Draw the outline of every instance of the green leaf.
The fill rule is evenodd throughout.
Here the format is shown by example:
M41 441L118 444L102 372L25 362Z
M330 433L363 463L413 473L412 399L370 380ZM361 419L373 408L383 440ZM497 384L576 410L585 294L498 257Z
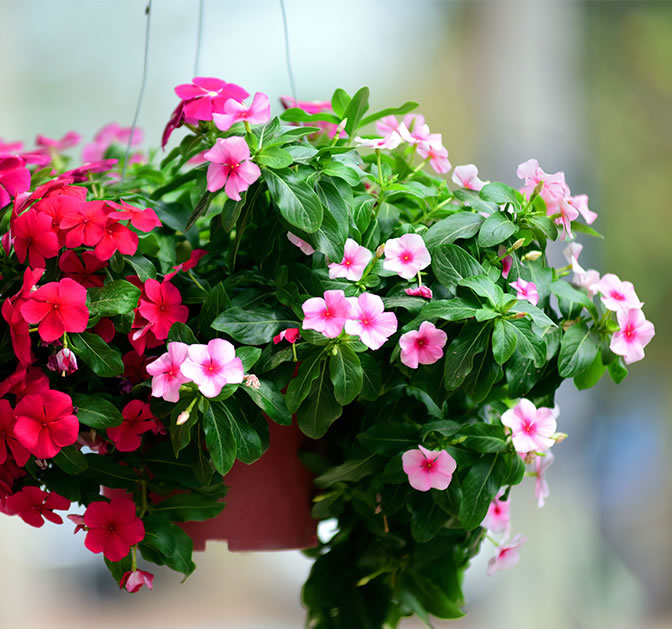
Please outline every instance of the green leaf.
M518 229L516 225L508 219L506 213L500 211L494 213L485 219L480 229L478 239L478 244L483 247L491 247L499 244L511 237Z
M580 322L573 325L564 333L560 345L560 350L558 360L558 374L564 378L569 378L574 377L580 374L590 366L599 350L599 338L584 322Z
M260 153L258 153L254 160L260 165L275 169L281 169L290 166L293 162L293 157L289 152L277 146L265 146Z
M232 467L236 457L237 449L237 443L228 417L225 413L215 412L211 404L207 403L203 416L203 425L206 444L215 468L222 476L226 475Z
M176 322L171 325L167 339L168 342L181 342L189 345L199 343L190 327L183 323L179 322Z
M319 122L317 121L330 122L335 124L339 124L341 120L334 114L325 112L314 114L310 114L299 108L290 108L282 113L280 117L283 121L290 122Z
M434 247L432 254L432 270L437 278L447 289L451 290L455 289L460 280L474 276L484 274L483 268L478 261L462 248L453 244L442 244Z
M502 303L504 296L502 289L497 285L486 275L478 275L466 278L459 281L457 285L469 288L477 295L487 299L493 307L497 308Z
M101 337L96 334L84 332L82 333L72 333L67 336L72 350L93 372L102 377L113 377L123 374L124 367L120 352L115 348L108 345Z
M428 542L436 537L441 528L445 525L449 517L446 513L436 502L431 494L424 494L420 495L414 495L411 504L408 506L411 513L411 535L415 541L421 543Z
M147 281L147 279L156 278L156 269L153 263L142 255L137 253L132 256L124 256L124 258L130 265L143 283Z
M78 475L85 471L88 467L88 462L84 454L73 445L63 447L53 459L52 459L55 464L68 475Z
M536 367L542 367L546 361L546 345L542 337L534 332L529 321L525 320L501 320L501 324L504 329L507 336L516 335L516 351L522 356L533 361Z
M274 204L278 207L283 218L291 225L307 233L313 233L321 226L323 218L323 208L318 196L308 184L302 181L291 184L273 171L264 169L264 177Z
M534 324L543 329L556 325L545 313L544 311L528 302L527 300L519 300L510 308L509 312L525 313L530 315L530 317Z
M448 321L458 321L474 317L480 306L476 300L465 299L458 297L447 300L435 300L430 302L423 308L414 322L418 324L425 320L435 320L440 319Z
M489 323L470 322L464 325L459 334L446 349L444 365L444 385L450 392L460 387L473 368L473 362L476 355L485 350L488 343L490 327Z
M355 187L361 182L361 174L356 169L351 166L347 165L335 160L332 160L325 165L322 169L325 174L340 178L347 182L350 186Z
M299 367L298 373L290 382L287 388L286 399L287 406L290 412L294 413L299 407L310 391L312 383L320 374L321 365L323 354L323 350L316 348L310 351L304 358Z
M345 130L349 137L353 137L354 132L359 128L364 115L369 108L369 87L363 87L355 93L345 111L343 118L347 120Z
M282 319L276 310L264 307L252 308L231 307L218 315L211 325L214 329L226 333L238 342L251 345L258 345L270 342L281 329L299 326L295 320L287 319Z
M141 290L129 282L124 280L114 280L101 287L93 287L88 289L88 293L90 300L89 311L91 315L99 315L103 317L113 316L130 312L137 306Z
M94 453L84 454L88 465L85 473L87 478L89 478L98 485L115 488L128 488L135 489L138 481L143 479L129 466L123 466L111 460L110 456L105 456Z
M342 414L342 408L335 399L332 385L326 374L326 364L324 364L318 377L312 381L310 392L296 413L298 426L304 434L313 439L318 439L324 436L330 426Z
M185 522L196 521L204 521L210 519L220 514L226 504L210 497L197 494L178 494L169 497L152 507L152 512L156 513L160 513L173 521Z
M550 286L550 291L560 299L567 301L567 310L572 311L572 304L579 304L587 309L590 314L597 319L597 310L593 302L584 291L578 289L572 286L567 282L560 280L555 280Z
M174 570L188 576L195 570L196 566L192 559L193 543L192 538L178 526L160 515L150 515L143 518L143 522L145 530L145 537L139 545L141 552L148 547L157 553L162 563ZM156 557L155 553L151 553L152 557Z
M343 89L339 88L335 90L331 100L332 108L334 112L338 117L343 118L349 104L351 100L350 96Z
M583 233L597 238L604 239L604 236L591 227L582 223L576 222L572 222L572 230L576 232Z
M119 426L123 423L123 418L119 410L110 402L100 397L89 396L82 394L75 394L73 397L73 405L78 408L76 414L81 424L97 429L102 429Z
M375 401L378 399L382 385L382 375L379 362L372 356L365 352L359 355L359 359L362 367L363 375L363 382L360 394L361 399L368 401Z
M558 235L557 228L553 220L546 216L533 216L525 218L525 223L534 231L540 241L539 233L550 240L556 240Z
M376 424L365 432L357 434L357 440L361 443L363 447L372 452L384 456L389 457L413 448L417 448L419 441L418 429L410 424L390 421Z
M332 355L329 361L329 365L330 377L334 387L334 396L337 402L344 406L353 401L359 394L362 389L363 383L363 372L358 355L355 352L349 345L341 344L335 347L336 353Z
M423 441L427 438L427 436L433 432L437 432L444 437L449 437L457 433L461 427L460 423L450 420L434 420L423 425L422 430L421 437Z
M400 106L387 108L374 113L362 119L360 127L363 127L388 115L402 115L410 112L418 107L418 103L412 101L408 101Z
M473 402L479 403L487 397L495 383L501 379L503 373L500 367L493 359L491 352L486 350L476 358L471 372L465 381L464 386L464 390L469 396Z
M287 407L285 400L285 396L279 391L274 388L275 385L261 379L259 389L245 386L241 388L262 411L278 424L285 426L290 425L292 420L292 416Z
M574 383L578 390L584 390L592 387L600 380L607 368L603 363L601 353L599 350L590 366L574 378Z
M317 477L314 482L317 487L326 488L338 482L356 482L367 476L379 471L380 467L380 459L373 454L366 457L350 460L345 463L335 467L330 468L327 472Z
M618 358L620 359L609 363L607 368L609 372L610 376L615 384L620 384L625 378L628 374L628 368L623 364L622 359Z
M222 402L211 402L212 409L215 416L219 423L224 423L227 419L236 442L236 457L244 463L251 464L260 458L263 450L261 440L257 432L249 422L245 416L241 407L234 398L230 398Z
M221 281L212 290L208 291L200 311L198 320L200 331L208 330L217 316L227 308L231 306L231 302Z
M235 351L237 357L240 358L243 365L244 372L249 372L259 359L262 353L261 349L257 347L238 347Z
M462 500L459 517L461 523L466 530L472 530L480 525L487 513L488 507L499 489L499 485L493 473L497 459L497 454L493 457L485 456L469 470L462 483Z
M459 239L464 239L472 237L478 233L484 219L481 215L471 212L461 211L437 222L424 235L424 240L431 253L438 245L450 244Z
M502 320L495 321L492 337L492 347L493 355L497 363L501 365L507 362L514 352L517 344L517 335L511 326L505 326Z
M477 423L464 426L460 431L459 436L468 436L464 442L464 446L472 450L483 453L492 453L501 452L507 449L506 435L502 426L494 424Z
M499 204L509 203L518 206L519 204L519 194L516 190L505 184L497 182L493 182L485 185L480 191L480 197L481 199Z
M214 193L206 191L196 205L186 224L184 231L188 231L195 223L198 219L206 213L212 200Z

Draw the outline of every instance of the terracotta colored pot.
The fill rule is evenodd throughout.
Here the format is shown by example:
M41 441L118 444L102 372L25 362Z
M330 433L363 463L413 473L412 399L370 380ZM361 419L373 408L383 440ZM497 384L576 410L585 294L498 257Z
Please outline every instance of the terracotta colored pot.
M219 516L204 522L189 522L181 525L194 541L194 550L204 551L207 540L227 540L229 551L257 551L303 549L317 545L317 523L310 515L313 487L311 474L298 459L297 453L304 438L296 425L280 426L269 420L270 448L256 463L247 466L238 460L223 481L230 488L224 500L226 507Z

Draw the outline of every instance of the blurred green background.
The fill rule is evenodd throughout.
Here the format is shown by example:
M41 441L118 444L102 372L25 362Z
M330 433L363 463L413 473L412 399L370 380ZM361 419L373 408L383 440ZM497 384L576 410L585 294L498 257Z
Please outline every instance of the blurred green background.
M657 331L644 362L635 364L621 387L604 380L592 391L578 394L570 382L561 388L559 430L569 433L548 475L551 495L544 510L536 509L531 478L512 491L512 530L528 536L518 567L489 579L484 572L492 547L486 547L466 576L468 615L452 627L641 628L672 627L672 535L672 485L667 451L670 435L670 334L665 324L671 304L672 223L669 199L672 176L672 2L548 0L515 1L343 0L337 3L286 0L292 62L299 99L328 99L336 86L351 92L369 84L374 109L416 99L433 132L441 132L453 165L476 162L482 178L518 185L516 165L534 156L548 173L564 169L573 194L588 193L604 241L583 237L583 264L633 282ZM196 556L198 571L182 586L173 574L158 573L154 591L131 596L117 593L100 560L83 548L83 536L73 536L71 524L32 529L16 518L0 519L3 604L2 627L177 627L286 628L302 626L299 591L310 565L298 552L232 556L221 543ZM140 84L146 19L142 0L0 0L0 139L32 143L37 132L56 138L73 129L89 140L107 122L131 123ZM280 4L278 0L206 0L199 73L237 82L251 92L265 91L273 102L291 92L286 68ZM161 131L177 100L171 89L194 75L198 14L198 0L153 0L148 81L140 118L147 148L159 145ZM549 253L558 262L562 245Z

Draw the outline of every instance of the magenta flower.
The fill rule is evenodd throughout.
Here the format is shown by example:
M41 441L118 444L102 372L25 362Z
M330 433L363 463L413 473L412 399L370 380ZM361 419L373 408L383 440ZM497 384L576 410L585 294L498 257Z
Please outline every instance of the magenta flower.
M410 280L422 269L426 268L431 262L431 257L421 236L417 234L408 233L403 235L399 238L389 239L385 244L384 250L385 254L385 259L383 265L384 269L395 272L405 279Z
M152 396L156 397L160 397L169 402L177 402L179 399L179 391L182 384L191 381L181 371L182 364L186 361L188 352L188 347L185 343L177 342L168 343L168 351L158 358L146 366L146 370L152 377Z
M331 279L340 278L345 278L352 281L359 281L362 277L364 271L374 255L366 248L357 244L352 238L348 238L345 244L343 260L339 263L333 263L329 264L329 276Z
M556 419L556 413L551 409L544 407L537 409L531 401L523 398L515 407L504 412L501 417L502 424L510 428L512 432L513 445L520 454L535 451L544 451L553 446L555 442L551 437L556 431L557 426Z
M510 544L500 546L496 555L489 560L487 572L488 576L492 576L497 572L512 567L518 563L519 559L519 549L528 539L524 536L519 534L515 536Z
M607 309L618 312L633 309L640 309L644 304L638 298L632 282L622 281L614 274L610 273L604 275L595 287L600 294L602 302Z
M417 146L417 153L424 159L429 159L430 166L439 174L444 174L449 172L452 167L448 157L448 150L442 145L440 134L433 134L439 137L436 141L430 141L420 142Z
M357 298L348 298L353 309L349 319L345 323L345 330L347 334L359 336L361 341L368 347L373 350L379 349L397 329L397 318L392 312L384 312L384 305L382 300L379 296L368 293L363 293Z
M422 297L428 299L432 299L433 295L432 291L427 285L422 285L417 287L405 289L405 293L410 296L417 296Z
M231 343L223 339L215 338L206 345L198 344L188 346L188 357L182 364L180 368L184 377L196 383L204 396L210 398L216 397L221 391L224 385L232 383L242 383L244 375L243 365L241 359L235 356L235 349Z
M315 253L315 249L311 245L294 234L290 232L287 232L287 237L290 242L301 250L305 255L311 255Z
M529 282L521 278L520 278L514 282L510 283L510 286L517 290L516 298L519 300L528 300L532 305L536 306L539 300L539 296L535 282Z
M401 348L401 360L404 365L414 369L418 367L418 364L432 364L438 361L443 355L443 349L447 340L447 335L444 331L437 328L433 323L426 321L422 323L417 331L411 331L402 335L399 340L399 344Z
M480 191L487 182L480 180L478 176L478 168L473 164L459 165L455 167L452 177L452 181L457 185L463 188L478 191Z
M408 477L410 485L416 490L425 492L431 489L445 490L450 484L457 465L455 460L446 450L431 451L419 445L418 449L414 449L404 452L402 456L402 467Z
M212 118L217 128L223 131L228 131L235 123L245 121L251 124L264 124L270 120L270 104L268 95L258 92L254 96L252 103L248 106L241 103L234 99L230 99L226 101L223 107L223 113L214 113Z
M342 290L326 290L323 298L310 298L303 303L302 308L305 316L302 327L306 329L311 329L321 333L328 338L336 338L341 332L346 321L351 316L351 307Z
M242 136L234 136L225 139L219 138L211 149L204 154L205 159L210 162L207 173L207 188L210 192L214 192L224 187L228 197L233 200L240 201L240 193L244 191L262 175L257 165L250 161L250 155L249 146Z
M225 103L230 99L241 101L248 97L249 93L241 87L232 83L227 83L220 79L208 77L195 77L191 84L182 84L175 87L175 91L179 98L186 102L182 111L184 117L199 120L212 120L213 113L223 113Z
M23 158L13 157L0 157L0 209L8 204L12 198L23 192L29 190L30 186L31 176L29 171L26 167Z
M284 340L288 341L290 344L294 344L300 336L300 332L298 328L288 328L280 332L280 333L273 337L274 344L277 344Z
M645 355L644 348L651 340L655 334L654 324L646 319L641 309L634 308L627 310L619 310L616 315L620 329L613 334L610 344L611 351L624 358L625 363L629 364L643 359Z
M537 456L534 461L535 471L535 496L539 508L543 507L545 503L545 499L549 496L550 492L548 484L545 478L545 471L551 466L555 457L549 449L543 456Z
M510 505L510 501L503 501L499 500L505 491L502 488L498 493L489 506L488 511L481 525L488 530L497 533L504 533L508 535L510 527L510 516L509 511Z
M497 253L499 257L505 256L501 259L502 265L502 278L507 279L513 264L512 255L505 255L507 250L507 249L504 245L500 245Z

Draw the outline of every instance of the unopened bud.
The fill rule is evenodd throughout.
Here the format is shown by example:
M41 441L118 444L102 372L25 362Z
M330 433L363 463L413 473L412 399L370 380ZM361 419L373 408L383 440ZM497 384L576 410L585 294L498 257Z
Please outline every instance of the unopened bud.
M336 131L336 137L340 136L340 135L344 130L347 124L348 120L349 119L345 118L338 124Z
M533 199L540 194L544 186L544 182L542 179L535 187L532 193L531 199Z
M524 458L524 462L525 464L529 464L533 463L536 458L536 453L534 452L527 452Z
M382 258L384 254L385 249L385 245L383 242L376 250L376 258Z
M48 467L48 462L44 459L40 459L36 458L35 461L36 466L41 470L45 471Z
M517 319L522 319L526 317L528 313L522 312L519 313L518 313L512 318Z
M516 240L512 246L510 250L514 251L518 249L523 246L525 242L525 238L521 238L517 240Z
M554 434L551 438L555 440L556 444L558 444L565 440L568 436L566 433L563 433L559 432Z
M541 251L531 251L524 255L523 258L524 261L535 261L541 257L543 255Z
M179 414L176 421L176 425L182 425L187 422L190 416L190 412L186 410Z
M246 374L243 379L246 386L253 389L260 389L260 382L257 376L253 374Z

